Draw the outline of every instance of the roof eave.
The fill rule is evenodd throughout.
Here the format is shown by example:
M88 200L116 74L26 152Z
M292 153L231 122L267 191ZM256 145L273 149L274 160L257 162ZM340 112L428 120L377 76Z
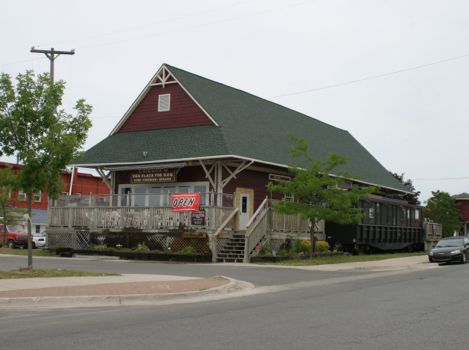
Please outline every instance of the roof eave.
M262 160L231 154L225 155L208 156L200 157L193 157L172 159L158 160L154 160L142 162L125 162L103 163L83 163L81 164L77 163L72 165L81 167L96 168L104 168L114 166L136 165L141 164L143 165L148 164L172 163L177 162L195 161L202 160L218 159L229 158L234 158L242 160L252 161L261 164L279 167L288 169L290 166L285 164L270 162ZM407 194L415 194L410 191L406 191L388 186L378 184L354 178L350 178L350 180L363 184L376 187L395 191Z

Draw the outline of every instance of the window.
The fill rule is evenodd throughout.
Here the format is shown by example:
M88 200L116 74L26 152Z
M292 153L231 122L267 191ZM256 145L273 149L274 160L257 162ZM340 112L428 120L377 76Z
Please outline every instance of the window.
M369 219L373 220L375 217L375 209L373 204L370 204L370 205L369 209L368 207Z
M248 202L248 198L246 196L242 196L241 199L241 212L243 213L247 213Z
M158 95L158 112L165 112L170 111L170 94L161 94L163 95Z
M37 202L41 202L41 191L37 192L36 191L33 195L34 201Z
M151 207L156 207L160 206L161 196L161 188L159 187L152 187L148 189L148 205Z
M35 225L35 233L37 234L41 233L41 229L40 225Z
M176 187L170 186L168 187L163 187L162 190L163 195L163 200L162 207L171 206L171 196L173 193L177 193Z
M207 193L206 185L204 184L202 185L195 185L194 188L194 192L197 192L201 194L201 198L200 203L203 205L207 204L206 203L206 195L207 197L206 191Z
M146 190L146 188L144 187L135 187L134 190L134 206L139 207L143 207L145 206L145 202L146 194L145 196Z
M131 206L131 200L132 188L126 187L122 188L121 187L120 195L121 199L120 197L121 206Z
M18 193L18 200L21 201L26 201L26 194L23 190L19 190Z
M161 207L170 206L171 204L170 200L173 193L188 193L197 192L201 193L201 200L200 204L203 206L208 204L207 191L208 183L199 182L193 183L187 182L189 183L169 183L158 185L149 186L133 185L123 185L119 186L119 191L120 205L124 207L129 206L142 207L146 206L153 207Z

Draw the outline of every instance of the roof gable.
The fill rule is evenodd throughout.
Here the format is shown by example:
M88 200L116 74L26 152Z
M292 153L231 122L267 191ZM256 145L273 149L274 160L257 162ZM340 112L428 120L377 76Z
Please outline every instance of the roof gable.
M145 131L163 128L182 127L204 125L218 125L214 120L198 103L178 81L164 63L150 80L137 98L111 132L111 135L121 132L138 131ZM157 107L158 99L158 95L168 93L174 95L172 105L177 107L169 112L158 112Z
M152 86L140 102L118 130L117 133L126 132L141 131L206 125L213 125L213 123L181 87L178 83L175 83L164 86ZM169 111L162 112L158 110L159 96L169 96Z

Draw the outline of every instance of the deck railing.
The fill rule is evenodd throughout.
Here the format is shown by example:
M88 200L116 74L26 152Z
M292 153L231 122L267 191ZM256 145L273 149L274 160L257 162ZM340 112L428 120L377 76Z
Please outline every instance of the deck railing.
M93 208L97 207L101 208L120 207L165 207L170 206L172 192L152 193L144 193L134 192L134 193L103 195L96 195L92 194L88 195L63 195L49 202L51 208ZM201 197L201 206L212 207L212 206L223 207L234 207L233 199L234 194L208 192L200 193Z
M271 214L271 225L270 229L274 232L282 232L303 233L307 233L310 231L309 222L308 220L304 219L298 214L288 214L280 213L278 210L272 209Z
M131 205L125 205L121 196L115 195L111 196L67 196L52 202L49 208L49 228L68 228L78 230L84 229L90 232L99 232L104 230L121 231L128 229L139 229L144 231L165 233L164 232L183 228L192 229L210 234L212 252L216 258L218 250L229 237L231 233L236 233L238 228L238 209L232 205L220 207L213 205L201 206L200 211L196 213L190 212L175 212L168 206L136 206L140 203L138 198L131 198ZM245 261L249 261L249 257L256 254L255 248L270 234L301 234L310 232L308 221L303 219L298 215L283 214L271 207L271 200L266 198L259 207L249 222L245 232ZM214 194L206 194L206 203L217 203ZM229 200L233 203L229 195L223 195L219 203ZM146 197L146 205L151 200ZM159 196L160 204L164 201Z
M220 226L225 216L233 210L233 208L219 207L201 207L202 217L194 218L192 212L174 212L168 207L119 207L55 208L49 208L49 227L86 227L91 230L100 229L113 229L136 228L146 230L175 229L183 225L188 228L192 228L201 230L214 231Z

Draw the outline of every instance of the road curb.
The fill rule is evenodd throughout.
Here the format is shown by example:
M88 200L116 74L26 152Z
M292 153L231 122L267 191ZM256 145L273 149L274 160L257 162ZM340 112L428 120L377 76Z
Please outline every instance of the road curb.
M101 295L79 296L40 297L0 298L0 309L13 308L37 307L48 308L63 308L86 307L109 306L153 305L157 304L195 299L198 297L207 297L212 295L216 296L238 292L245 289L254 287L251 283L240 281L224 276L216 276L215 277L227 280L226 284L204 290L174 293L135 294L117 295Z

